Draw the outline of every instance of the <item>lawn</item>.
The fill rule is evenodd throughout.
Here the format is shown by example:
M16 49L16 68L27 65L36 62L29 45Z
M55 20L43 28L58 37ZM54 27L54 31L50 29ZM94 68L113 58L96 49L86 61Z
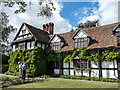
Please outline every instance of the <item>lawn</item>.
M50 78L46 80L33 83L31 83L20 85L16 85L8 87L9 88L118 88L118 84L116 83L112 83L98 82L85 81L75 80L68 79L54 78Z

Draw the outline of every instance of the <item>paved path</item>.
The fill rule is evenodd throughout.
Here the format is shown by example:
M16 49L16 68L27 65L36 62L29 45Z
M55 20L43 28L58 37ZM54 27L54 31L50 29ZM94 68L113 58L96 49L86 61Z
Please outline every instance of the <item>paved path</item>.
M0 74L0 76L4 76L13 77L17 77L19 76L8 75L4 74Z

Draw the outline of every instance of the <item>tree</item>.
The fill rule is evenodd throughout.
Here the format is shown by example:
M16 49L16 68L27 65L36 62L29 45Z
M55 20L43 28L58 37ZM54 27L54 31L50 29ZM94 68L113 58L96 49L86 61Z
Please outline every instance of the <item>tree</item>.
M73 30L75 29L71 28L70 32L75 31Z
M96 27L96 23L99 27L99 20L96 20L92 21L87 21L84 23L80 23L76 26L79 28L83 29L87 28Z
M10 17L4 12L0 11L0 32L1 36L0 34L1 37L0 38L1 48L3 52L1 53L6 54L4 53L8 52L8 54L11 49L9 45L9 40L8 42L9 35L10 33L15 31L17 29L13 28L13 26L12 25L8 25L9 23L8 17Z
M40 10L41 11L37 13L37 16L43 16L50 17L52 15L52 11L56 10L56 8L55 8L53 3L52 0L39 0L38 3L41 7L42 6ZM15 14L22 13L26 12L26 7L29 5L30 5L30 8L32 4L31 0L29 3L29 4L28 4L22 0L16 1L18 0L11 0L7 1L3 0L3 3L5 7L14 7L14 5L20 6L18 7L20 8L14 11Z

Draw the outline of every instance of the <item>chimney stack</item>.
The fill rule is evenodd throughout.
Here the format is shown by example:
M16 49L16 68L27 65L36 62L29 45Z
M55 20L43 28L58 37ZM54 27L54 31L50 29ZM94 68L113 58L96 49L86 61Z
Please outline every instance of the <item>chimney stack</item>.
M53 35L54 24L52 23L53 22L49 23L43 25L43 30L47 32L52 35Z

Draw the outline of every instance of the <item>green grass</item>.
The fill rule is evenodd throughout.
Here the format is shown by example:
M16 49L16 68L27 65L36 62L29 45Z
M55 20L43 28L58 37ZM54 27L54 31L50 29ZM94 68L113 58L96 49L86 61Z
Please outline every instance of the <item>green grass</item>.
M68 79L54 78L50 78L46 80L33 83L31 83L19 85L11 86L7 88L118 88L118 84L116 83L111 83L97 82L86 81L74 80Z

